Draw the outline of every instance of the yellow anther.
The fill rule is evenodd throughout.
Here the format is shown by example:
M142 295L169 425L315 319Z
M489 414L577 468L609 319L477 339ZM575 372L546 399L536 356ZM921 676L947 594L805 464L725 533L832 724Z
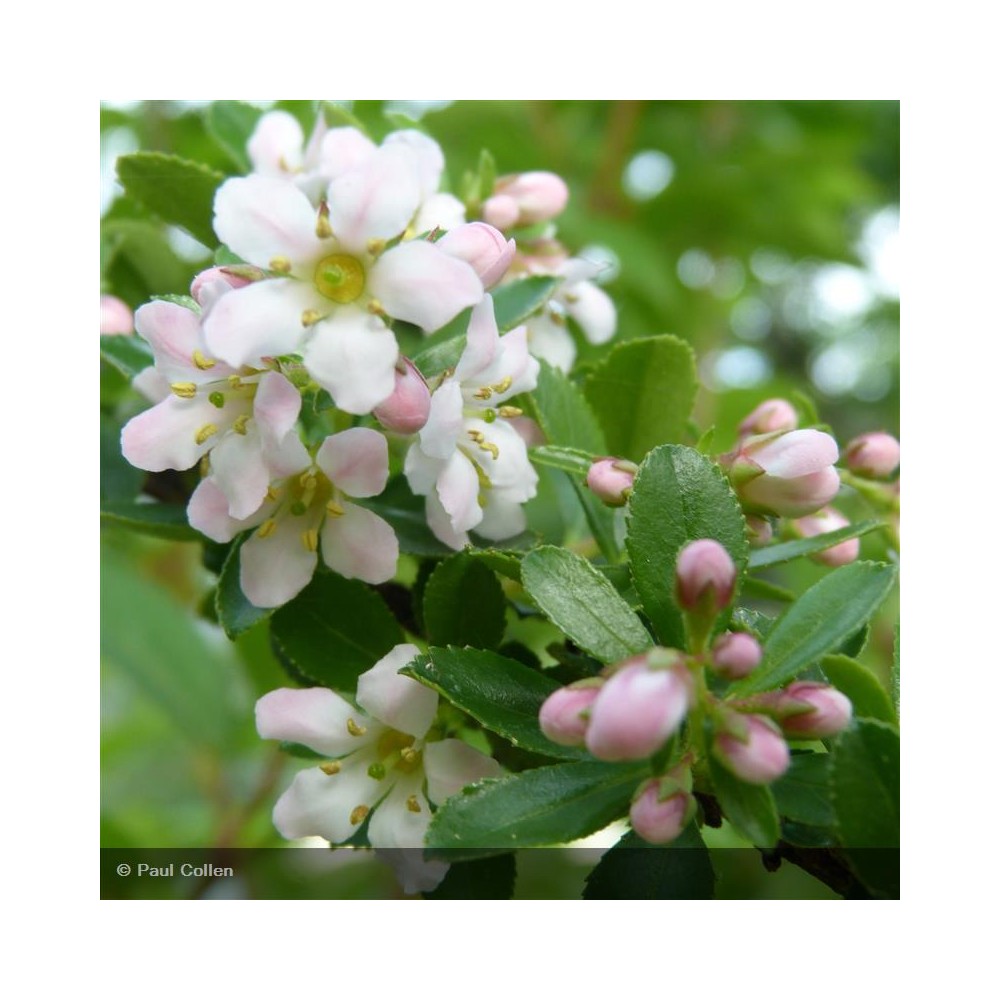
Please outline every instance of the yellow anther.
M198 387L192 382L177 382L171 384L170 388L173 393L179 397L189 399L194 397Z
M386 315L385 311L379 300L375 299L371 299L366 306L368 312L373 315L382 316Z
M479 450L490 454L493 460L497 460L499 455L499 447L494 443L486 441L478 443Z
M201 445L210 437L217 433L218 429L215 424L210 423L203 426L196 432L195 439L196 444Z
M330 776L336 775L341 769L341 765L339 761L331 761L319 765L321 770L326 774Z
M421 812L421 807L417 799L416 795L411 795L407 798L406 803L407 809L412 812L417 813Z
M373 256L379 256L384 250L386 245L386 241L382 239L372 238L367 242L367 251Z
M240 376L236 374L232 374L227 377L227 381L230 387L234 389L239 389L242 385L242 381Z
M301 537L302 544L305 550L309 552L316 552L319 544L318 533L315 529L312 529L302 532Z
M419 767L422 759L422 752L411 747L405 747L400 750L399 759L395 767L404 773L411 773Z
M278 500L280 494L278 489L273 486L269 485L265 495L267 500L274 502Z
M338 517L343 516L345 512L344 508L335 501L331 499L326 506L326 510L329 515L333 517Z
M207 370L212 368L216 365L216 361L214 359L208 358L199 350L195 350L192 355L192 359L195 365L201 370Z
M247 432L247 425L251 417L247 414L242 414L234 420L233 430L240 435L245 435Z
M271 270L281 274L287 274L291 272L291 262L287 257L277 256L268 263Z
M347 730L351 736L359 737L364 735L367 731L366 727L360 725L352 718L348 718L347 723Z
M315 490L317 483L316 476L310 471L306 471L299 477L299 482L303 490Z
M512 387L512 376L507 376L499 382L493 385L492 388L499 394L505 393Z
M264 521L261 525L257 533L260 538L267 538L275 531L277 524L275 519L271 518Z
M499 416L506 418L516 418L523 415L523 409L513 406L505 406L507 405L499 407Z
M333 237L333 231L329 221L329 210L324 202L320 208L315 230L316 236L322 239Z
M368 806L362 804L355 807L350 814L349 820L352 825L359 825L367 816L370 810Z
M480 388L473 394L475 398L485 400L489 399L492 396L493 392L492 388L485 386Z
M306 309L301 316L301 322L303 327L308 327L313 325L319 321L322 317L319 311L312 309Z
M484 436L482 432L474 429L467 430L468 437L474 442L479 443L484 440Z
M344 254L332 254L320 260L314 270L314 283L318 291L325 297L342 304L352 302L360 296L364 288L365 274L362 264L354 257Z
M210 474L210 463L208 455L204 455L199 462L199 475L203 478Z

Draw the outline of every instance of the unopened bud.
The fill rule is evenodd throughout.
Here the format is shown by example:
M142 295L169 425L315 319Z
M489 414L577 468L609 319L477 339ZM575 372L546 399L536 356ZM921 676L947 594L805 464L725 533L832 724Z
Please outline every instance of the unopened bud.
M386 430L402 434L414 434L426 424L430 412L431 398L430 391L422 375L409 359L401 357L395 372L395 387L391 395L372 412Z
M764 434L780 431L795 430L798 425L798 417L793 405L783 398L773 398L765 401L758 405L742 422L739 427L740 436Z
M755 515L749 515L745 518L748 531L749 542L752 547L762 547L767 545L771 541L773 534L773 528L770 521L763 517Z
M219 297L232 289L241 288L251 283L250 279L228 272L224 267L213 267L202 271L195 276L190 287L190 294L201 307L206 310L217 301Z
M587 474L587 484L591 491L608 506L620 507L625 505L631 493L638 468L635 464L619 458L607 457L594 461Z
M639 760L654 754L678 728L686 713L689 702L688 676L678 653L668 650L656 649L624 662L601 689L590 710L590 722L586 734L586 746L594 756L607 761Z
M790 753L786 743L774 724L767 718L756 715L745 715L739 720L745 729L742 735L731 732L718 732L712 747L713 753L723 766L737 777L750 784L768 784L784 774L790 763Z
M493 287L503 278L514 257L516 246L514 240L506 240L502 233L491 225L481 222L474 222L454 227L435 244L451 256L466 262L476 271L486 289Z
M801 680L792 684L781 692L776 702L782 728L787 736L797 739L820 739L835 735L848 726L852 717L852 704L846 696L831 686Z
M717 639L712 648L711 666L720 675L730 680L735 680L746 676L756 668L761 661L763 653L759 642L750 634L741 632L725 633Z
M827 507L811 515L792 521L792 527L796 534L803 538L815 537L848 526L850 522L842 514L831 508ZM839 543L810 556L813 560L835 567L847 564L857 559L860 552L860 539L854 538Z
M506 196L514 201L518 211L516 223L522 226L548 221L562 212L569 198L569 190L560 176L547 171L532 171L499 178L494 189L494 198L489 199L484 207L484 216L489 221L485 211L496 196Z
M545 736L554 742L564 746L583 746L589 719L589 710L601 689L601 683L587 681L562 688L552 693L542 705L539 714L539 725Z
M518 219L519 209L517 201L512 197L505 195L494 195L485 201L482 208L483 218L487 224L501 230L506 230L515 225Z
M134 320L132 311L125 302L113 295L100 295L100 335L129 334L134 333Z
M727 606L733 595L736 579L736 568L727 550L718 542L712 539L699 539L684 546L679 552L676 567L676 591L678 603L688 611L702 610L705 605L715 614Z
M696 807L692 794L677 786L676 782L669 778L653 778L642 785L630 808L630 820L635 833L651 844L666 844L676 839L690 820Z
M846 466L853 472L862 477L882 479L890 476L900 464L900 444L896 438L886 432L872 432L857 437L848 444L845 453Z

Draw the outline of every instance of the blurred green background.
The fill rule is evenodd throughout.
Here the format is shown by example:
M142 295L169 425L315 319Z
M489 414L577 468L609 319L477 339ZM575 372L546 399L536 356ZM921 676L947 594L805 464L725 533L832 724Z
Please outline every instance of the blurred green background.
M342 102L378 137L412 117L443 145L452 186L490 149L500 173L546 168L564 176L571 190L570 205L558 221L559 236L572 250L608 261L604 284L619 308L619 340L669 332L689 340L697 354L703 387L694 413L700 429L716 426L715 448L728 448L739 420L761 399L805 392L842 443L864 430L899 431L899 312L898 289L899 105L895 102L408 102ZM278 846L269 817L271 804L297 767L258 739L253 728L253 700L286 680L268 648L266 627L253 629L233 645L198 611L213 582L196 543L144 538L112 527L102 529L102 846L109 847ZM179 230L163 225L122 194L114 179L115 157L138 149L166 151L236 174L237 164L205 127L205 102L129 102L101 107L101 287L137 307L154 294L185 292L195 271L209 262L210 251ZM124 494L143 479L116 455L121 423L144 406L113 370L102 368L102 498ZM750 854L734 851L726 884L734 895L825 895L825 888L794 868L768 876ZM563 866L523 863L519 895L574 894L585 870L571 853ZM388 870L364 856L340 867L334 891L349 897L395 893ZM895 599L877 620L861 659L885 676L891 652ZM802 561L772 571L773 581L798 592L822 575L822 568ZM308 135L315 102L277 102L300 118ZM861 540L863 557L886 558L885 544L878 532ZM599 352L584 345L576 366L583 372ZM865 511L858 501L840 505L849 514Z

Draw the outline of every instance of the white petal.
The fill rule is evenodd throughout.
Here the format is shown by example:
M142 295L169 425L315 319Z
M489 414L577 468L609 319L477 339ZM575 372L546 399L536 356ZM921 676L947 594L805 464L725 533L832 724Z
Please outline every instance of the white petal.
M156 370L155 366L149 366L138 373L132 380L132 387L152 403L159 403L171 395L170 383Z
M253 408L254 419L262 436L269 445L277 446L295 426L301 409L301 396L298 389L284 376L274 371L269 371L260 378L254 399Z
M373 847L388 849L409 849L419 857L431 816L430 808L421 789L423 775L419 773L400 778L386 797L378 806L373 815L368 828L369 840ZM418 806L418 810L409 809L408 799Z
M188 503L187 514L191 526L213 540L222 543L230 541L240 532L264 519L266 513L262 512L245 520L237 520L229 514L229 499L211 476L201 481L194 491Z
M449 863L437 860L424 860L422 851L404 848L399 849L375 848L375 856L392 868L404 893L410 895L432 891L440 885L450 867Z
M122 430L121 444L124 457L137 468L155 472L171 469L182 470L190 468L219 440L215 435L206 438L200 443L196 440L200 430L211 424L219 425L219 411L205 398L184 399L172 395L155 406L133 417Z
M432 395L428 420L419 433L420 448L428 457L446 460L454 453L459 437L463 431L463 398L460 385L454 378L443 383Z
M496 496L491 491L488 495L487 504L483 511L483 519L475 529L477 534L492 541L498 541L514 537L527 529L527 521L523 506L518 501L506 499Z
M449 515L453 531L462 532L475 527L482 519L482 510L478 504L479 484L477 473L470 460L460 452L455 452L448 461L437 483L436 492L443 508Z
M466 344L455 370L455 376L460 382L467 383L476 378L492 364L499 348L499 334L495 316L493 299L491 295L485 293L483 298L473 309L468 327Z
M298 121L288 112L278 110L265 113L258 121L254 130L247 143L247 151L255 172L269 176L282 177L301 168L304 136Z
M428 332L436 330L452 319L463 309L479 302L484 294L481 280L469 264L450 256L426 240L410 240L384 252L368 274L368 288L390 316L416 324Z
M439 229L447 231L465 223L465 205L452 194L442 192L430 196L423 201L413 223L413 229L418 234L429 232L435 229Z
M340 175L363 166L372 156L376 148L374 144L355 127L342 127L329 130L323 138L319 150L319 170L331 180Z
M270 471L264 460L259 432L252 424L243 435L233 432L225 435L211 453L211 473L218 486L229 500L229 514L238 521L254 514L264 502L271 477Z
M426 505L426 514L428 525L435 536L443 543L456 550L461 550L471 543L466 531L456 531L452 524L450 515L446 512L435 490L427 496Z
M310 582L317 563L317 553L308 549L303 541L303 532L316 528L316 521L307 516L299 517L287 515L278 517L273 531L263 538L259 531L244 543L240 552L240 586L247 598L256 606L266 608L282 606L296 596Z
M305 689L282 688L265 694L256 704L256 723L258 734L264 739L280 740L305 746L320 754L336 758L342 757L375 742L382 731L380 727L338 695L326 688L317 687ZM351 722L367 731L361 736L352 735L347 727Z
M319 296L311 284L288 278L262 280L233 291L219 299L205 320L204 329L208 347L212 353L235 367L248 364L256 367L262 357L273 357L296 352L306 331L302 323L302 312L316 307Z
M555 322L547 313L531 317L526 323L528 334L528 349L534 357L545 361L560 371L567 372L571 370L577 351L573 338L565 325Z
M357 703L376 719L392 728L418 738L423 737L431 726L437 710L438 696L433 690L408 677L401 675L397 672L421 652L413 644L398 644L369 670L359 676L357 690Z
M374 584L386 582L395 575L399 553L398 541L392 527L375 513L354 504L341 501L342 516L327 516L320 533L324 563L333 570L348 579L358 579Z
M383 141L383 148L404 149L411 160L420 185L421 201L437 191L445 164L444 156L438 143L424 133L414 129L391 132Z
M379 318L355 307L343 306L313 328L313 333L303 352L304 363L315 380L330 392L338 408L353 414L368 414L392 393L395 387L395 365L398 355L398 348L394 335Z
M193 359L194 351L208 352L201 329L201 316L189 308L165 301L154 301L144 305L135 313L136 331L152 348L156 370L169 382L192 381L199 383L218 377L214 369L205 372L197 367ZM227 368L220 376L224 377L232 371Z
M427 744L424 749L424 763L427 779L428 796L437 806L449 797L460 792L462 788L483 778L501 776L501 767L495 760L457 739L448 739Z
M497 450L496 459L489 451L477 452L477 459L495 489L499 489L521 502L528 500L535 495L538 477L528 457L526 444L516 429L505 420L499 419L492 424L470 418L465 424L468 430L482 435L486 442L493 444Z
M533 390L536 386L539 368L539 364L528 352L526 326L519 326L499 339L498 349L490 365L476 375L476 380L493 387L493 393L484 405L495 406L520 393ZM495 388L502 383L508 384L506 389Z
M588 341L594 344L603 344L612 338L616 331L617 315L614 303L604 290L595 284L586 281L577 283L565 289L559 297L564 302L568 314L577 322Z
M353 497L371 497L380 494L385 488L389 474L388 444L385 437L376 430L368 428L352 428L325 438L316 455L317 464L338 489Z
M418 444L414 442L407 452L404 463L404 473L411 490L414 494L426 496L433 491L438 477L444 466L444 461L427 456Z

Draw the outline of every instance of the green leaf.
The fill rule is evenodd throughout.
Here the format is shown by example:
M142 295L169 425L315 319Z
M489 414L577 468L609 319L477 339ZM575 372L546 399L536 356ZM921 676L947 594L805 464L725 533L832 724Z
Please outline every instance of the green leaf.
M749 569L757 569L783 563L819 552L839 543L863 535L880 527L882 523L877 520L867 520L830 532L808 538L792 540L753 550L749 558Z
M116 524L141 534L184 541L195 541L203 537L188 524L186 507L180 505L157 503L132 503L119 501L102 504L101 515L102 523Z
M120 438L121 428L117 421L105 413L100 414L100 492L102 505L113 502L131 504L139 492L145 477L145 472L132 466L121 454Z
M897 714L899 710L900 690L900 626L897 622L894 632L893 657L891 671L892 695L893 703Z
M616 518L617 510L606 505L590 491L588 487L573 476L570 481L573 490L583 510L589 528L605 559L612 563L616 563L621 555L616 532Z
M352 499L352 502L371 510L388 523L395 531L402 553L425 556L443 556L452 555L454 551L436 538L428 526L425 511L425 498L412 493L404 477L400 475L392 478L379 496L371 499Z
M432 648L426 654L415 659L402 672L430 686L489 730L498 734L519 748L561 759L576 759L589 757L585 749L560 746L547 739L540 730L538 720L540 707L547 697L560 687L558 683L522 663L494 653L475 649Z
M331 573L320 572L298 596L275 612L271 621L272 638L281 657L289 661L297 672L321 684L353 693L359 675L369 669L404 638L401 628L379 595L359 581L344 579Z
M581 761L533 769L497 779L486 779L449 798L435 813L426 837L429 854L438 854L447 859L455 857L481 857L525 847L542 846L572 841L601 829L626 812L633 792L646 773L644 766Z
M522 584L547 617L579 646L606 663L615 663L648 649L653 643L641 620L605 577L585 559L568 550L552 546L543 546L529 553L522 561Z
M549 445L569 447L594 455L607 455L608 451L601 427L580 389L563 374L542 361L538 378L537 386L532 395L536 418L546 436Z
M513 854L504 854L492 857L452 864L440 885L432 891L423 893L424 899L510 899L513 894L516 875L516 862Z
M573 475L585 477L594 461L594 456L579 449L548 445L536 447L530 450L530 458L533 463L561 470Z
M547 276L531 276L501 286L491 292L494 302L494 308L497 324L501 334L509 331L522 324L548 301L561 279Z
M420 351L416 353L412 360L416 366L426 378L430 379L439 375L447 369L454 368L458 362L466 343L465 333L454 335L440 343L430 344Z
M793 603L797 596L790 590L763 579L747 576L743 582L742 593L744 598L748 597L757 598L785 603Z
M856 660L842 654L834 654L823 657L820 667L830 683L851 700L855 716L876 719L895 725L898 721L891 699L874 673Z
M501 643L505 627L505 600L502 588L494 573L485 565L463 552L452 555L440 563L427 581L423 599L423 617L429 641L436 645L472 646L482 648L494 648Z
M113 291L134 307L141 304L154 294L167 293L186 293L191 282L191 264L181 261L167 242L160 225L144 219L120 218L106 219L101 222L101 239L114 247L114 252L109 256L103 271Z
M201 310L196 300L189 295L181 294L158 294L150 297L155 301L162 301L181 306L188 309L193 312L200 314Z
M716 539L727 549L739 573L743 572L749 552L743 516L737 499L719 467L694 449L678 445L665 445L652 450L640 467L626 513L627 533L626 546L631 560L633 577L644 608L663 645L684 649L685 638L682 614L675 600L675 566L679 550L690 541L705 538Z
M251 165L247 151L247 143L261 115L261 110L239 101L215 101L207 109L205 115L206 129L219 146L229 157L235 167L242 173L249 173Z
M496 549L469 549L465 551L469 557L484 564L496 573L520 583L521 575L521 560L524 553L520 552L514 552Z
M179 226L207 247L213 247L217 241L212 225L214 195L225 176L205 166L164 153L140 152L120 157L117 162L118 176L127 193L165 221Z
M207 642L190 611L165 590L142 576L118 554L106 553L101 563L101 659L125 675L169 718L180 732L195 745L219 748L228 743L241 728L243 707L232 695L238 676L234 661L216 645Z
M669 334L630 341L616 345L586 381L585 393L604 430L610 453L639 462L654 446L683 439L698 385L694 353L686 342Z
M709 899L714 896L715 876L710 857L695 823L691 822L674 842L662 847L651 846L631 830L604 855L587 877L583 897L587 899Z
M769 787L765 785L752 785L738 779L714 759L709 759L709 765L711 777L720 808L737 832L757 847L774 847L780 837L780 825L774 797Z
M857 562L834 570L809 589L784 614L766 638L763 663L753 674L733 687L731 692L738 697L776 687L786 682L855 633L878 608L895 581L895 566L868 562Z
M357 117L351 111L344 103L325 100L320 103L320 111L324 118L331 128L346 126L356 128L366 136L370 134L365 124Z
M852 867L860 879L877 894L894 897L899 893L898 857L900 797L898 732L886 723L867 719L855 719L847 730L841 733L833 747L832 779L833 801L839 838Z
M834 822L834 813L831 799L830 776L831 755L823 753L792 754L790 769L770 786L780 815L801 824L819 828L830 828Z
M102 336L100 340L100 355L130 380L146 368L153 364L153 355L145 341L134 335L115 334Z
M259 608L250 602L240 587L240 549L246 538L251 537L249 532L232 544L221 569L215 595L215 608L218 621L230 639L235 638L272 614L272 609Z

